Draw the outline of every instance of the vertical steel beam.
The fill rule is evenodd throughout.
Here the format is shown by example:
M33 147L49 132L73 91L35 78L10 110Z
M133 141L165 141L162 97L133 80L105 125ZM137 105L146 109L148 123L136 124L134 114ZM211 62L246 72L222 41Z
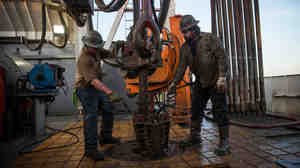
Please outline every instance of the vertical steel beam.
M253 85L254 91L253 89L254 99L254 108L255 112L258 112L259 110L259 106L258 108L259 102L258 103L259 95L259 90L258 81L259 83L258 75L257 60L258 60L256 48L257 40L255 37L254 18L253 5L252 0L247 2L248 3L247 5L249 9L249 14L250 30L250 36L251 50L253 54L252 62L253 76L254 76L253 83L254 87Z
M233 107L234 107L233 95L232 80L232 76L230 62L230 56L229 47L230 43L228 27L228 18L227 20L228 15L227 4L227 0L222 0L222 7L223 19L224 37L225 46L226 58L225 58L227 69L226 76L226 80L227 90L226 92L228 96L229 111L232 112L234 111Z
M151 17L152 15L151 1L149 0L142 0L142 13L144 14L141 14L147 17Z
M232 74L231 81L226 84L229 86L228 94L229 104L235 106L229 111L239 112L246 115L249 111L254 112L260 111L264 113L266 108L265 101L263 66L262 60L261 37L258 0L211 0L211 13L212 31L214 34L219 36L224 45L225 49L229 56L227 60Z
M237 68L237 61L236 46L235 35L233 9L233 5L232 0L228 0L228 13L230 34L230 38L231 56L231 60L232 74L232 78L233 96L233 101L235 105L235 112L240 112L241 110L241 103L240 96L239 92L240 84L238 81L239 78Z
M135 25L140 15L140 0L133 0L133 11L134 9L133 13L134 23L133 24Z
M265 91L264 88L264 73L263 69L262 48L261 29L260 24L259 4L258 0L254 0L255 15L256 31L257 44L258 58L259 75L259 79L260 85L259 84L260 93L260 109L262 113L265 113L266 111Z
M254 53L252 49L253 46L252 45L254 41L255 40L251 38L251 27L254 27L252 26L250 21L251 19L250 17L252 13L252 11L250 11L249 3L252 3L248 0L243 0L244 17L245 25L246 45L247 56L248 64L248 72L249 96L249 100L250 104L249 107L249 111L254 112L255 110L255 90L254 85L255 79L254 68L253 63L254 65L253 58L255 61Z
M237 0L238 14L239 25L240 29L238 31L240 35L241 54L241 63L243 78L243 83L244 85L243 92L245 99L245 116L249 110L249 103L250 105L249 96L249 80L247 74L247 61L246 63L247 58L245 44L245 36L243 15L244 15L242 8L242 4L241 0Z
M253 57L252 62L253 62L252 66L253 66L254 77L253 81L254 85L254 102L255 104L254 109L256 113L259 111L258 105L259 93L258 83L259 81L258 76L257 59L256 45L257 41L255 37L254 18L254 13L253 8L254 10L253 4L253 0L251 0L248 5L249 5L249 16L251 28L250 26L250 34L251 34L250 38L252 45L251 43L251 48L253 55Z
M224 35L223 31L222 16L221 5L221 1L219 0L217 0L216 3L217 19L217 24L218 30L217 28L218 33L217 34L220 39L222 42L222 44L224 44L223 33Z
M243 34L242 30L243 28L243 24L241 6L240 0L235 0L233 1L234 7L233 6L234 11L234 15L236 36L235 35L236 39L237 54L238 62L237 62L239 74L240 91L241 99L241 105L242 109L241 110L242 114L245 114L248 108L247 103L248 96L247 91L247 85L245 85L245 79L244 56L244 49Z
M211 0L211 20L212 28L211 26L212 30L212 33L216 35L217 35L216 20L216 0Z

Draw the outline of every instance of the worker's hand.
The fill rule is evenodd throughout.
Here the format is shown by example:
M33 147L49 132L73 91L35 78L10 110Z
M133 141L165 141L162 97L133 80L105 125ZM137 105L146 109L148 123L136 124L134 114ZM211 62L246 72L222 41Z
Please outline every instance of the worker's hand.
M112 92L109 88L105 88L104 91L106 94L110 96L112 93Z
M216 84L216 89L218 93L224 93L225 91L225 77L219 77Z
M117 102L121 101L121 97L120 96L113 92L109 95L110 102L114 102L112 103Z

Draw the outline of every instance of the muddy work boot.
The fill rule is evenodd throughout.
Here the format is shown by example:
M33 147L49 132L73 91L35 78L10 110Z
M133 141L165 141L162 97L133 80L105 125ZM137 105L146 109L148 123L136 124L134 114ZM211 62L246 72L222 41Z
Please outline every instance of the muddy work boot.
M228 155L232 152L230 152L229 139L229 127L227 126L223 127L219 127L219 143L218 147L215 151L215 154L219 156L223 156Z
M85 156L95 161L99 161L104 160L104 154L96 149L89 149L85 151Z
M113 132L113 117L111 116L106 116L111 119L107 120L109 119L103 119L102 127L100 132L99 135L98 140L100 141L98 141L100 145L109 144L115 144L120 143L120 139L118 138L116 138L112 136Z
M201 145L202 141L201 136L201 124L202 124L201 120L195 120L191 122L190 129L190 135L188 139L184 141L184 143L192 145Z
M202 121L200 120L195 120L191 122L190 133L191 131L190 141L193 145L200 144L202 143L201 134L201 127Z

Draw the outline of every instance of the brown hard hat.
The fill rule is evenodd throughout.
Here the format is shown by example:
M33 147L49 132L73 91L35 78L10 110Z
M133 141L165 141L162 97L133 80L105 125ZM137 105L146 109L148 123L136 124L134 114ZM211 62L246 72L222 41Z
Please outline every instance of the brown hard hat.
M181 31L185 31L193 27L194 26L196 26L199 22L198 20L194 20L196 19L191 15L185 15L181 18L180 23L180 29Z
M102 48L104 46L104 42L101 35L96 31L89 31L84 37L83 35L82 41L86 46L96 48Z

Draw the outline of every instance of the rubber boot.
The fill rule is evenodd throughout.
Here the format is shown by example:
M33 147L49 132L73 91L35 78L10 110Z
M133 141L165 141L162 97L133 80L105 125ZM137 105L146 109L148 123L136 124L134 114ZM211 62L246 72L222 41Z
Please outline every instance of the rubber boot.
M232 152L230 152L229 139L229 127L227 126L223 126L225 127L219 127L219 143L218 147L215 151L215 154L219 156L223 156L228 155Z
M103 117L102 122L100 136L98 139L100 140L98 141L100 145L109 144L115 144L120 143L120 139L118 138L114 138L112 135L114 119L113 113L103 113ZM110 108L112 108L111 106Z
M100 151L97 149L97 145L92 145L94 146L86 146L85 149L85 156L95 161L105 160L104 159L104 154Z
M112 135L112 131L108 130L110 131L105 130L107 131L101 131L101 134L99 138L99 144L103 145L106 144L116 144L120 143L120 139L118 138L113 137Z
M201 129L202 121L200 120L192 120L190 130L191 133L190 138L190 143L194 144L192 145L200 144L202 143L201 134Z

